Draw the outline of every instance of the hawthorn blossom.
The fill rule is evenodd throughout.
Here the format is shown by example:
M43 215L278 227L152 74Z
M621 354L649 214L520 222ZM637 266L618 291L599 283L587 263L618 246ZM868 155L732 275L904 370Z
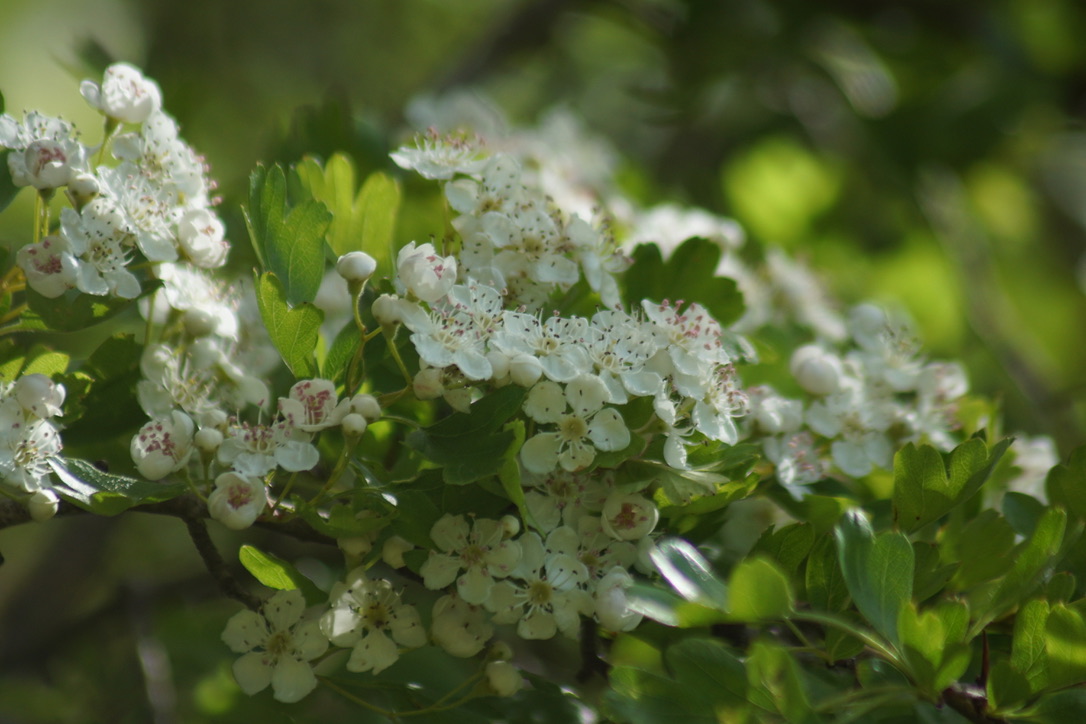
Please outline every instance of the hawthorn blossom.
M320 622L321 629L333 645L353 648L346 666L350 671L379 673L396 662L400 655L399 646L415 648L426 644L426 633L416 609L401 602L400 596L386 579L368 579L364 568L356 568L347 574L345 581L335 583L330 598L331 609L323 615Z
M339 400L334 383L323 379L300 380L291 387L287 398L279 398L279 413L295 428L310 433L316 432L339 424L350 411L351 403L349 399Z
M48 298L57 298L70 289L75 289L79 270L79 262L71 252L71 246L62 235L52 235L44 237L39 244L27 244L20 248L16 255L16 263L23 269L28 285L38 293Z
M440 257L431 243L426 243L416 248L416 243L413 241L399 250L397 258L397 279L404 288L418 299L430 303L438 301L450 291L457 279L457 262L454 256Z
M145 424L132 439L130 445L130 452L139 473L149 480L158 480L173 472L180 470L189 462L193 449L193 440L194 424L191 418L183 412L174 410L168 418L152 420Z
M435 602L432 611L431 637L434 643L451 655L463 658L473 656L480 652L493 635L494 629L490 622L488 615L482 606L471 604L455 594L442 596Z
M517 623L517 634L526 639L550 639L559 631L568 636L575 636L579 626L580 616L592 614L592 598L581 587L589 578L588 570L581 562L569 554L559 553L548 555L540 536L534 532L529 532L520 538L523 554L520 563L511 577L495 584L485 604L486 608L494 614L494 622L501 624Z
M488 161L481 153L479 140L456 134L439 135L436 130L432 129L426 134L416 135L416 147L404 146L391 153L390 158L400 167L409 170L413 170L428 179L447 180L458 174L472 175L480 171Z
M215 488L208 497L208 508L210 516L232 530L243 530L251 526L267 507L267 492L263 481L259 478L228 471L218 476L215 482Z
M72 254L80 260L75 284L84 293L100 296L110 294L123 298L132 299L138 296L141 290L139 280L125 267L130 259L131 241L131 230L122 211L111 201L103 196L91 200L79 213L67 207L61 211L61 231L70 246Z
M114 63L106 69L101 85L89 80L84 80L80 86L80 92L90 105L109 118L126 123L141 123L147 120L150 115L161 108L162 100L161 93L158 86L154 81L144 77L140 70L126 63Z
M62 119L46 116L36 111L25 114L24 122L20 124L8 114L0 115L0 148L9 148L8 162L13 184L18 187L32 186L40 191L57 188L66 185L74 175L86 169L87 149L76 140L72 125Z
M520 558L520 548L515 542L504 539L502 524L498 521L479 518L470 526L463 516L445 514L433 526L429 535L439 551L430 551L429 556L420 569L424 584L432 590L443 589L455 580L459 596L468 604L481 604L487 597L495 579L507 577Z
M247 695L254 695L271 685L275 699L287 703L298 702L316 687L317 680L309 662L324 654L329 642L322 634L316 622L303 620L305 612L305 601L300 591L295 589L278 592L265 602L260 613L244 610L234 615L227 623L221 638L233 652L244 654L233 664L233 673L238 684Z
M234 422L227 429L225 438L218 451L218 461L244 475L262 477L278 467L291 472L298 472L312 468L319 462L320 454L316 447L287 420L280 420L269 425Z
M525 413L538 423L557 425L555 432L539 432L523 444L521 451L521 460L529 471L539 474L548 473L557 465L568 471L576 471L592 465L597 450L608 451L622 450L630 443L630 433L622 417L614 408L604 407L607 396L606 386L599 378L591 375L579 375L564 387L549 380L540 381L529 392L523 407Z

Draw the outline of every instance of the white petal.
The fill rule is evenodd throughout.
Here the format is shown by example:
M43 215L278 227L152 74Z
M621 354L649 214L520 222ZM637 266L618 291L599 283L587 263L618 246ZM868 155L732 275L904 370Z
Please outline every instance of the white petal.
M473 566L457 579L457 593L467 602L473 604L482 604L488 596L491 588L494 584L493 578L477 566Z
M356 644L346 665L348 670L356 672L372 671L376 674L383 670L397 661L399 656L398 647L391 639L382 632L374 630L370 632L363 640Z
M233 665L234 676L240 688L247 694L251 696L266 688L271 682L274 668L265 661L265 653L254 652L245 655L238 659Z
M525 468L534 473L543 474L553 470L558 460L560 444L559 436L555 433L541 433L526 441L521 449L520 455Z
M424 584L429 590L436 590L443 589L453 583L460 570L460 557L438 553L431 551L428 558L422 565L420 569Z
M244 653L264 644L269 635L265 618L256 612L249 610L239 612L229 619L222 635L222 640L234 653Z
M290 656L283 656L274 668L271 681L275 699L287 703L291 703L299 701L312 691L317 686L317 680L309 663L300 661Z
M544 380L537 383L529 392L523 404L524 412L536 422L545 423L555 423L560 420L566 409L566 397L560 385L550 380Z
M276 592L263 606L263 614L268 621L273 631L287 631L302 618L305 608L305 600L300 590L295 589Z
M609 396L606 385L599 377L592 375L580 375L567 384L565 394L567 400L574 413L585 418L600 410Z
M630 444L631 435L622 417L614 408L606 408L598 413L589 424L588 433L589 437L598 449L606 451L621 450Z

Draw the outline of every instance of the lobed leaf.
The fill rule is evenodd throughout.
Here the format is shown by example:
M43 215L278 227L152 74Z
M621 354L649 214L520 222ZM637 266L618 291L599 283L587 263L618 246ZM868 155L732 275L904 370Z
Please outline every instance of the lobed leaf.
M49 466L60 482L53 488L62 498L89 512L105 516L114 516L137 505L168 501L186 492L188 488L184 483L168 483L147 481L113 474L103 471L86 461L72 458L66 459L55 457L49 460Z
M297 379L317 376L318 370L314 352L319 338L320 326L323 320L323 312L311 304L305 303L293 308L289 305L282 285L273 272L266 272L257 277L255 290L259 309L269 335L284 361Z

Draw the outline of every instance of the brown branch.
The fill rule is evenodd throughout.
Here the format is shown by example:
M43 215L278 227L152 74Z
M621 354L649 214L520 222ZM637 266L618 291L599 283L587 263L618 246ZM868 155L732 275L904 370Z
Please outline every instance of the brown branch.
M231 573L225 561L218 551L210 537L205 520L201 517L185 517L184 520L194 544L209 571L218 584L221 591L228 597L240 602L248 608L255 611L261 607L261 600L244 589Z

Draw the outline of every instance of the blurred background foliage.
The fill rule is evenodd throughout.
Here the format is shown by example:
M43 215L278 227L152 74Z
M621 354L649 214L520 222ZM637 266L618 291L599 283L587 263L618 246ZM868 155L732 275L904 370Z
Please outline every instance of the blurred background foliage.
M1001 400L1008 432L1052 435L1063 457L1086 437L1086 127L1086 6L1076 0L829 0L456 0L187 0L3 0L0 4L0 85L10 113L35 108L72 119L93 139L100 120L79 102L76 83L110 58L133 62L158 81L186 139L206 155L219 182L232 239L246 244L238 212L248 173L257 160L295 162L305 152L349 151L365 171L385 166L387 145L403 139L404 107L416 95L470 86L494 100L515 123L530 123L554 105L572 108L623 157L622 184L638 200L690 202L739 219L756 245L778 245L807 261L846 304L872 298L908 310L932 356L963 359L975 390ZM291 721L289 710L267 707L267 696L241 705L227 675L229 653L213 645L231 604L218 600L178 527L177 545L147 543L169 525L137 515L120 531L99 521L66 522L59 533L27 527L0 533L0 548L8 559L0 574L0 723L49 721ZM151 711L156 651L172 654L181 718ZM0 238L9 244L30 232L30 194L23 194L0 222ZM85 571L127 546L140 549L131 568L87 577ZM137 687L128 703L101 701L102 661L123 686ZM149 606L148 596L191 608L181 623L148 629L149 616L177 617L177 608ZM86 620L126 632L85 641L77 632ZM55 570L59 560L78 583L76 596ZM69 706L42 694L62 690L75 697Z

